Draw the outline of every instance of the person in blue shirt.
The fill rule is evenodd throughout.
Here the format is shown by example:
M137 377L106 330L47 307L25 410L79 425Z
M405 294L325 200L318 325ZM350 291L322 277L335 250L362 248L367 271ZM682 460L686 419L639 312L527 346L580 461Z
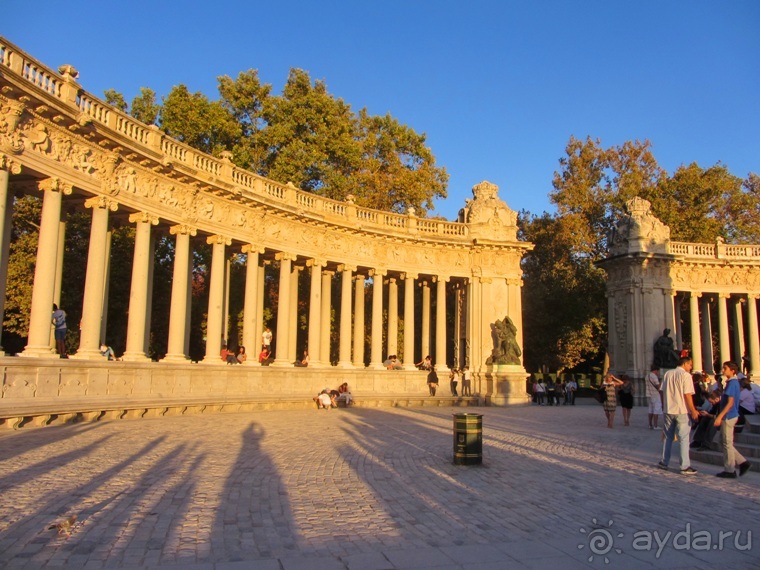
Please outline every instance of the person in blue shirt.
M724 466L724 470L716 475L722 478L736 478L735 466L739 466L739 476L743 475L750 469L750 463L734 448L734 428L739 417L739 405L741 388L737 376L740 367L734 362L727 361L723 363L722 372L724 379L724 388L720 403L720 411L714 421L714 427L720 428L721 434Z

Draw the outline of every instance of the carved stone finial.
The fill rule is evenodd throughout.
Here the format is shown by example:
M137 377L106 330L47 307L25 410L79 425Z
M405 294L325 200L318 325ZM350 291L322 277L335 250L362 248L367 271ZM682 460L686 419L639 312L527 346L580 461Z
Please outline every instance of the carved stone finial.
M232 152L225 150L220 153L220 157L222 161L226 163L230 163L233 157L233 156Z
M498 197L498 186L486 180L472 187L473 199L468 201L460 216L464 222L470 225L470 235L475 238L504 239L516 239L517 225L517 213L509 208L505 202Z
M58 68L59 73L67 80L76 80L79 76L79 72L72 65L66 64Z
M670 237L670 229L651 213L651 202L639 197L635 197L626 202L625 209L627 215L621 218L612 230L608 238L608 250L611 255L615 255L643 251L665 253Z

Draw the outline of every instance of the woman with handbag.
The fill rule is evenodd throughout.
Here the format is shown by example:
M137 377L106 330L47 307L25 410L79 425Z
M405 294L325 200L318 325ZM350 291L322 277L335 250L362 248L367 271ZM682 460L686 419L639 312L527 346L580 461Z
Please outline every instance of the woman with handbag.
M624 383L623 381L617 378L611 373L608 373L605 377L601 387L603 388L606 394L606 398L602 404L608 421L608 428L613 428L615 411L617 406L617 391Z

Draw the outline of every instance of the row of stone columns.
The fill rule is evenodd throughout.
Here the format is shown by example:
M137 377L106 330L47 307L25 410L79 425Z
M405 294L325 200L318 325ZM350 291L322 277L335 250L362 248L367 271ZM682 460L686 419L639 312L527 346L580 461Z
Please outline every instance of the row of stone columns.
M758 295L748 294L733 295L725 293L710 294L699 292L687 293L689 301L689 320L691 332L691 353L695 370L703 370L711 375L717 373L714 366L715 358L712 341L713 335L713 326L710 306L713 301L717 305L718 323L718 356L720 362L732 360L741 365L741 359L746 353L750 361L750 373L756 377L760 374L760 330L758 326ZM680 310L676 319L676 331L679 348L683 348L683 336L680 330ZM746 328L744 318L744 308L746 304ZM680 308L680 302L675 305Z
M399 296L398 279L404 280L404 369L413 369L415 364L414 290L417 274L402 273L387 278L388 296L387 347L383 353L383 309L385 305L383 281L387 274L385 269L373 269L362 275L354 265L338 264L335 269L341 273L341 288L338 367L364 367L365 327L364 295L366 278L372 277L370 367L383 368L384 355L397 353ZM43 196L38 249L33 288L28 342L22 357L51 357L51 304L60 298L65 224L61 220L63 194L71 194L72 186L51 177L38 183ZM92 211L91 226L77 359L101 358L99 347L104 338L109 268L109 213L118 209L116 201L105 197L93 197L84 201L84 206ZM135 225L135 241L124 361L146 361L152 299L154 237L151 229L159 223L159 218L143 211L129 215L129 221ZM166 362L187 361L192 278L191 237L197 235L197 228L177 223L169 228L170 234L176 237ZM324 366L330 363L330 323L333 270L326 270L327 260L309 259L305 264L311 271L308 310L308 350L312 366ZM295 264L297 255L280 251L274 256L280 263L278 291L276 353L273 366L289 366L301 356L296 353L298 298L298 276L303 267ZM228 237L213 235L205 240L212 246L205 362L220 363L219 353L226 329L227 293L227 248L233 241ZM263 324L265 263L259 259L264 249L248 243L241 249L247 256L244 302L243 345L258 348ZM436 283L435 354L438 367L447 365L446 304L446 276L434 276L432 281ZM5 284L12 203L8 190L8 171L0 168L0 237L0 277ZM421 281L422 357L430 353L431 291L428 281ZM250 364L257 365L257 358L250 358ZM5 299L3 286L0 310Z

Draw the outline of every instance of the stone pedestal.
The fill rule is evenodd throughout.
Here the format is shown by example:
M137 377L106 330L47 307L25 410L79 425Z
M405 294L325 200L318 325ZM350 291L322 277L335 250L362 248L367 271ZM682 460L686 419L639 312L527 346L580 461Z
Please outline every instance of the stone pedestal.
M493 406L504 406L530 403L530 397L526 391L526 380L529 376L521 365L495 365L485 372L481 382L481 393L484 397L486 405Z

